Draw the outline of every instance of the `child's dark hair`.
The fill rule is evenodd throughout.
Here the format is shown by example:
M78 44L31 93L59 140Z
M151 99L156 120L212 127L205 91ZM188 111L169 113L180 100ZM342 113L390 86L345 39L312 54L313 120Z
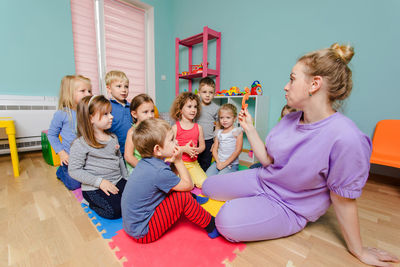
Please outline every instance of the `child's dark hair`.
M98 142L95 137L93 127L91 121L91 117L98 113L101 119L104 113L111 112L111 104L108 99L107 99L102 95L97 95L95 96L87 96L82 99L79 103L77 107L77 138L83 136L87 144L92 147L97 148L103 148L105 145Z
M219 128L223 129L223 128L219 121L220 114L221 110L226 110L232 112L232 113L235 119L237 116L237 110L236 106L230 103L225 103L227 104L224 104L219 108L218 113L218 119L217 124L219 127Z
M195 100L197 104L197 112L195 117L194 120L197 120L200 116L201 108L201 104L199 96L190 92L184 92L180 94L179 94L174 101L171 107L170 114L171 118L178 121L182 118L182 114L181 110L188 100Z
M141 104L150 102L154 104L153 100L152 99L149 95L145 94L140 94L136 96L132 99L132 100L130 104L130 111L132 114L132 111L136 111L136 110ZM135 118L133 118L133 122L136 123L137 121L137 119Z
M202 78L199 82L199 91L201 87L202 89L202 86L207 85L211 87L215 90L215 84L214 80L208 77L206 77Z
M164 120L155 118L149 118L149 119L142 121L134 130L132 137L133 142L135 147L140 154L142 158L150 157L154 157L154 148L157 144L162 147L164 146L165 139L168 132L171 128L170 124Z

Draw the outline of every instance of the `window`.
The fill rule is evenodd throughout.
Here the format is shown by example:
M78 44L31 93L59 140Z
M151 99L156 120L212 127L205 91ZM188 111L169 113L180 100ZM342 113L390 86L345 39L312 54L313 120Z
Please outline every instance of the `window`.
M89 77L92 81L94 94L106 94L104 79L106 72L113 70L119 70L125 72L129 79L130 85L129 100L139 93L147 93L155 100L154 55L154 45L153 8L140 2L134 1L108 0L71 0L71 5L74 45L76 68L76 73Z

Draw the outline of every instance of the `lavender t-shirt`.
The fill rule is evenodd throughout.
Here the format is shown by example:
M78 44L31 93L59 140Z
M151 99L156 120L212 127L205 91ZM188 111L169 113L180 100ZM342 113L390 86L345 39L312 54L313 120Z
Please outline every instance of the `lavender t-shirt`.
M369 174L369 161L371 153L371 141L365 134L361 132L353 122L342 114L337 112L325 119L311 124L299 124L303 112L299 111L285 116L271 131L266 139L266 146L268 153L273 159L274 163L264 168L259 169L258 176L265 191L269 196L310 221L315 221L326 212L330 205L330 191L346 198L354 199L360 196Z

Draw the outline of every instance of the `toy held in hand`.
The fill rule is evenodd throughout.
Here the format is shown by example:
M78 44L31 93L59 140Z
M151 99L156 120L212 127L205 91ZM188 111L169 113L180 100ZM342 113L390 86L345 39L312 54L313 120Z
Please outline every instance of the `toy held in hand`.
M250 93L250 89L247 87L245 87L245 92L246 92L244 96L243 95L242 104L242 110L244 110L248 107L248 103L247 105L246 102L249 98Z

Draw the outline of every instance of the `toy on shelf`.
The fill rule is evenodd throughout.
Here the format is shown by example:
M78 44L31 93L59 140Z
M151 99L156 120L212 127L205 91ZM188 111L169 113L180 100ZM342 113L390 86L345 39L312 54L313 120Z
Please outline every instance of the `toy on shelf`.
M248 94L249 95L261 95L263 94L262 87L259 81L257 81L257 80L253 82L251 86L251 90L247 87L245 87L245 90L241 91L240 90L238 87L234 86L232 87L228 90L224 90L216 91L215 94L217 96L240 96ZM248 98L247 96L247 98L246 101Z
M215 94L217 96L239 96L245 93L240 92L239 88L235 86L234 86L229 89L230 90L226 90L216 91Z
M187 71L183 71L181 74L182 76L189 75L189 72Z
M227 92L229 96L231 96L240 95L240 91L238 87L234 86L230 88L231 89L227 91L229 92Z
M263 93L261 84L256 79L256 82L255 80L251 86L251 93L249 94L254 95L262 95Z
M246 92L242 99L242 110L244 110L248 107L248 103L247 105L246 102L249 98L250 93L250 89L247 87L245 87L245 92Z
M200 73L204 72L203 71L203 65L202 63L198 65L189 65L190 71L191 74ZM209 65L208 61L207 63L207 67Z

